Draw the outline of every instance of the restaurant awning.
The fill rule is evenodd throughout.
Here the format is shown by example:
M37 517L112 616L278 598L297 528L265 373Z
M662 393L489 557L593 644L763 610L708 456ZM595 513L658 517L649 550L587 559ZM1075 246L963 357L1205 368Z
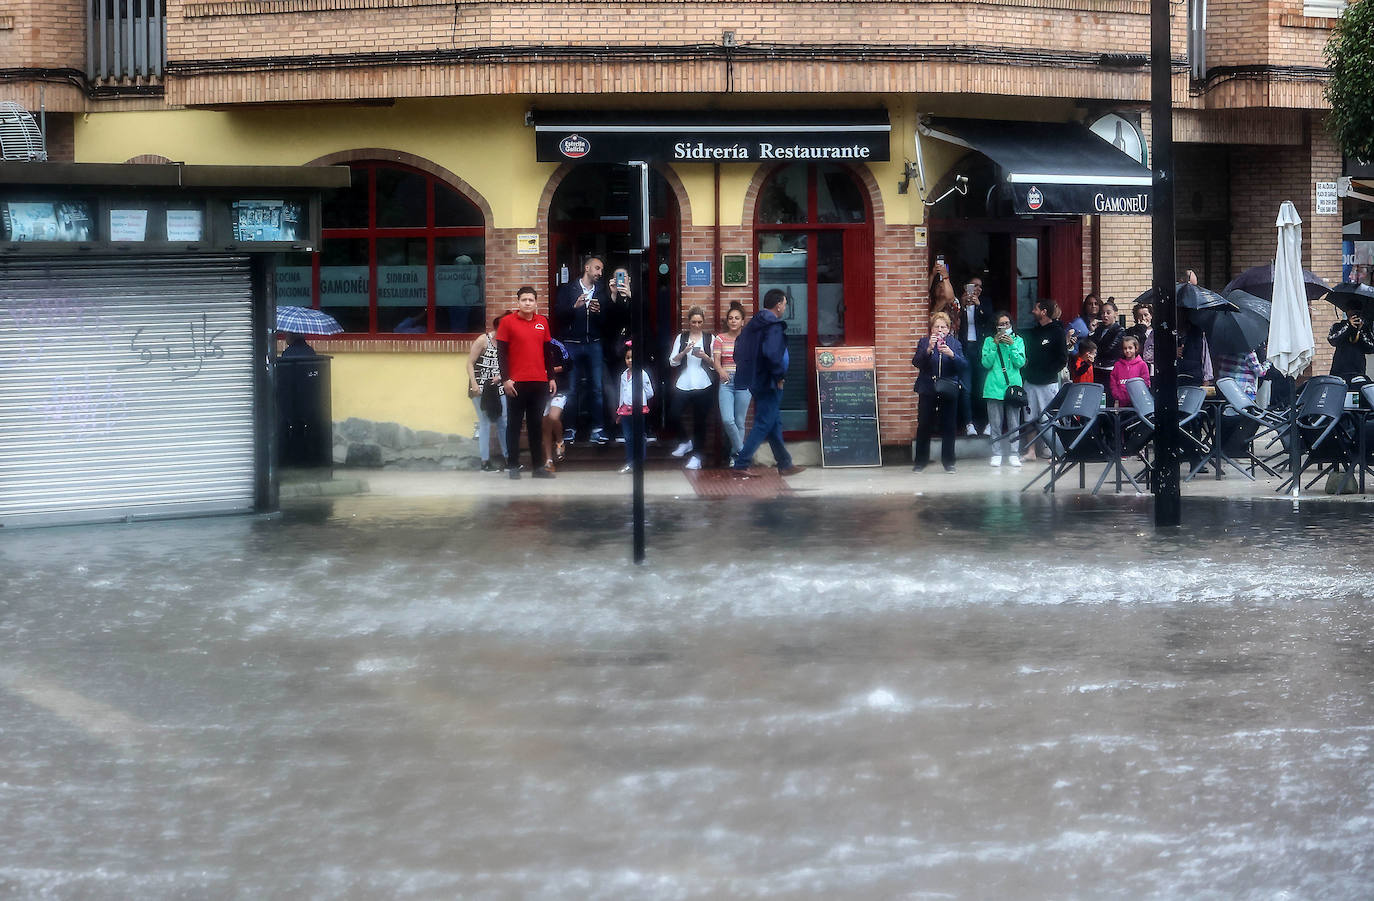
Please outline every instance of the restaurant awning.
M1074 215L1107 214L1149 215L1152 178L1150 170L1079 123L1032 122L976 119L933 118L919 126L921 134L967 148L986 156L1001 168L1003 181L1011 196L1013 212L1020 215Z
M792 162L803 161L876 162L889 160L890 126L885 109L826 111L715 111L566 112L538 111L532 114L538 162L624 162L635 160L674 162Z

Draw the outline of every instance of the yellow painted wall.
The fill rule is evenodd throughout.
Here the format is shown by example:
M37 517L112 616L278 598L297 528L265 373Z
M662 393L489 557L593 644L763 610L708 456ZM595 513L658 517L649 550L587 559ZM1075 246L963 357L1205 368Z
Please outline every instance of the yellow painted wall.
M533 130L522 126L529 100L517 97L496 97L477 100L461 98L401 101L390 107L325 105L284 108L92 113L79 117L74 131L77 162L119 162L148 153L191 164L248 165L301 165L329 154L367 147L405 151L429 160L457 174L490 203L495 228L535 228L539 198L557 164L536 162Z
M433 430L448 434L471 435L475 422L475 413L467 393L466 354L424 353L420 354L331 352L331 387L332 417L336 422L352 417L381 422L395 422L415 430Z

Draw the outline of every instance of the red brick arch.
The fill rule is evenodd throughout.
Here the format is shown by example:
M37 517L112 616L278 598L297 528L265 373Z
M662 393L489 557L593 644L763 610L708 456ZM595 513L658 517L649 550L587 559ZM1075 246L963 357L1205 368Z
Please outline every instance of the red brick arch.
M561 183L579 163L565 162L549 177L539 202L537 223L540 233L547 233L552 199ZM678 208L680 222L691 222L691 207L689 197L677 173L669 167L654 163L653 169L662 176L673 191Z
M407 152L390 149L374 148L363 148L331 153L304 164L310 166L346 165L350 163L370 161L398 163L432 175L452 188L476 205L481 212L488 231L492 229L492 211L489 203L480 193L455 173L425 158Z
M763 184L777 172L791 163L778 163L758 167L746 191L743 202L742 223L752 229L755 219L757 199ZM876 179L868 166L851 166L839 163L850 171L866 189L873 214L873 224L875 229L884 222L885 215L881 191Z

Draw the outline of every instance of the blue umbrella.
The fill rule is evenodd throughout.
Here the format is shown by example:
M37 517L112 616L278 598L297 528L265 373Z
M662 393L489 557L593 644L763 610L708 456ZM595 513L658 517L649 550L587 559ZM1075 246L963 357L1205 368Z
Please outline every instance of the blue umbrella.
M278 306L276 312L276 329L280 331L312 335L329 335L341 333L345 330L333 317L318 310L296 306Z

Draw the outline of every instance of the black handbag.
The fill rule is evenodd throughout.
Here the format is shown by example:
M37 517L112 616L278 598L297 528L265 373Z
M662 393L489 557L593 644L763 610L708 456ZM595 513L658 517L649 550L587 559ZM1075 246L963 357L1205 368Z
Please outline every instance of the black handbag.
M937 397L945 399L956 399L960 392L960 382L955 378L945 377L940 374L942 367L942 357L937 351L932 354L936 358L937 368L936 378L933 380L934 390Z
M502 412L501 397L503 392L500 383L495 379L483 387L480 402L480 407L490 422L499 422Z
M1020 409L1028 406L1028 399L1023 386L1008 384L1003 399L1004 403L1015 409ZM1009 383L1010 379L1006 367L1002 347L999 342L997 349L1005 382Z

